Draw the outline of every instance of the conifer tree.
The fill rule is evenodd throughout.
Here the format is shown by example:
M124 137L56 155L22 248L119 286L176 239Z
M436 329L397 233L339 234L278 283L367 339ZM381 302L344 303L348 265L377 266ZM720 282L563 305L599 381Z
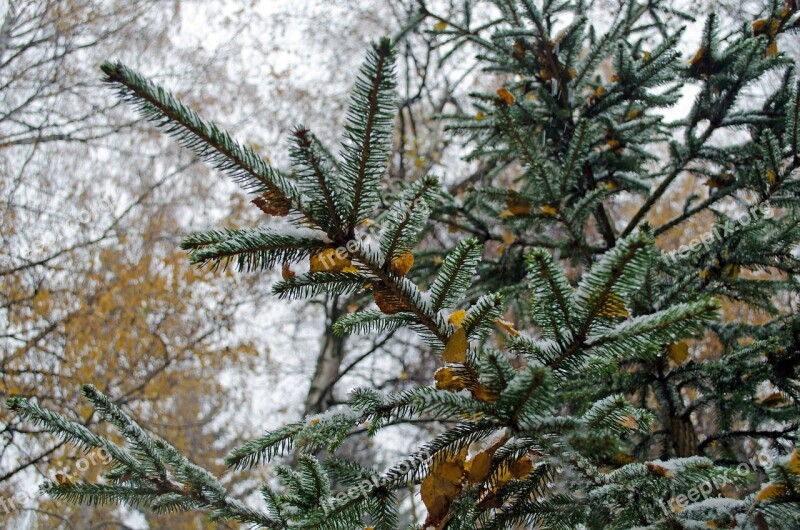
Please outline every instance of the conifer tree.
M796 311L800 225L800 93L793 63L778 50L781 37L796 34L800 16L796 0L771 1L751 26L724 29L715 15L708 15L696 53L684 58L679 51L690 16L660 2L622 1L610 24L593 24L584 1L491 1L467 1L454 17L431 12L423 5L404 33L432 25L445 51L473 45L483 70L497 78L497 92L473 94L477 113L442 116L452 133L462 135L471 147L469 157L488 169L460 195L432 175L410 183L389 182L387 170L394 116L394 40L383 39L370 49L353 88L341 149L336 154L301 125L291 134L291 170L277 169L141 75L118 63L103 64L106 81L145 116L255 196L253 203L272 218L264 227L216 230L187 237L182 244L193 263L252 272L283 266L283 278L273 289L280 299L359 293L373 298L375 307L348 314L336 323L337 333L377 333L409 327L442 362L428 385L388 394L367 387L352 391L347 404L268 432L231 452L226 463L238 471L277 461L276 478L262 488L260 505L238 501L211 475L157 436L146 432L92 385L82 390L99 415L120 430L122 445L101 437L28 399L12 399L8 405L25 419L85 449L104 448L114 460L103 482L47 483L45 493L78 504L121 503L162 512L203 508L213 517L259 528L392 529L402 526L398 497L411 484L428 510L421 528L768 528L800 528L800 457L796 448L799 413L800 319ZM337 447L359 426L370 436L392 424L419 418L447 421L438 435L384 471L338 456ZM665 235L696 223L705 234L676 249L664 248ZM440 250L424 241L428 234L448 234L448 227L469 235ZM688 89L697 94L686 115L674 120L665 116ZM706 183L683 197L674 193L687 178ZM753 96L751 87L773 80L765 96ZM653 211L675 212L666 221L654 223ZM292 268L307 260L308 273L295 273Z

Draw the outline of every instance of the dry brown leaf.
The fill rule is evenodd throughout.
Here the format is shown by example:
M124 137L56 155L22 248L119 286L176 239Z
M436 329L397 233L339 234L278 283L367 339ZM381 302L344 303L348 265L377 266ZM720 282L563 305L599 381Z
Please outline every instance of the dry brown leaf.
M376 283L373 287L373 296L376 304L383 313L388 315L410 310L409 306L402 300L383 283Z
M260 196L255 198L250 202L253 204L266 214L281 217L288 215L290 211L290 204L287 198L275 192L265 192Z
M295 277L296 275L290 268L290 264L287 262L283 264L282 269L282 276L283 280L289 280Z
M666 478L673 478L673 473L669 469L663 466L656 464L652 462L645 462L646 467L652 474Z

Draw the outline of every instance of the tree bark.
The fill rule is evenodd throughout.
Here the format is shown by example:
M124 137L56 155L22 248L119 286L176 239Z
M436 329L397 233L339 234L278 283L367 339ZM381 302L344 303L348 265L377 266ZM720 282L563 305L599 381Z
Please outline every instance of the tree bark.
M344 312L343 301L337 295L326 302L326 317L325 328L321 343L321 349L317 361L314 375L311 382L305 405L305 415L316 414L329 409L335 402L333 393L335 384L339 377L340 367L345 354L346 336L338 336L333 333L333 325Z

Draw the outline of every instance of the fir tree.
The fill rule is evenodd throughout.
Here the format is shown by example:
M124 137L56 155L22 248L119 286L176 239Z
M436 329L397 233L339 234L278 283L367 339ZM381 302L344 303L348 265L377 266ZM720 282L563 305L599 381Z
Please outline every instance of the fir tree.
M113 458L113 466L101 483L47 483L45 493L78 504L121 503L162 512L203 508L214 517L260 528L398 528L398 494L413 484L428 510L423 528L800 528L800 457L796 448L800 401L800 317L796 314L800 180L800 94L793 63L778 50L780 39L800 27L797 3L772 1L750 27L721 28L715 15L708 16L697 52L685 59L678 51L689 16L657 2L624 1L608 27L592 25L583 1L465 2L462 11L452 18L422 9L404 32L432 23L445 51L473 45L486 72L497 74L497 92L473 94L478 114L443 116L454 134L464 135L487 172L461 196L454 196L432 175L411 183L389 183L386 175L394 117L394 43L384 38L370 49L352 93L342 147L335 155L303 126L292 132L291 172L275 168L150 81L121 64L103 64L106 81L145 116L255 196L253 202L269 216L287 218L280 226L221 230L188 236L183 243L193 263L257 271L283 265L285 278L273 288L280 298L366 292L376 307L346 315L335 324L338 333L378 333L410 327L442 359L430 385L388 394L367 387L351 392L347 405L285 426L244 444L227 457L231 469L249 469L294 454L275 470L281 486L264 485L261 506L246 505L167 442L143 430L94 386L83 387L85 396L103 419L116 426L126 443L117 445L25 398L8 403L21 417L87 450L103 447ZM421 417L450 421L437 437L382 472L339 457L337 449L352 430L367 424L369 436L391 424ZM678 212L664 222L652 223L654 209L674 202L677 183L688 177L705 180L704 189L687 194ZM705 223L706 236L672 252L662 246L666 233L693 223ZM440 252L422 240L447 226L472 234ZM664 114L690 86L697 94L688 115L671 122ZM752 97L747 88L768 78L775 82L764 98ZM310 272L296 275L289 266L307 259ZM723 313L733 307L748 308L744 320ZM475 22L478 8L493 13L488 22ZM402 192L382 201L388 183ZM745 141L730 139L732 129L747 132Z

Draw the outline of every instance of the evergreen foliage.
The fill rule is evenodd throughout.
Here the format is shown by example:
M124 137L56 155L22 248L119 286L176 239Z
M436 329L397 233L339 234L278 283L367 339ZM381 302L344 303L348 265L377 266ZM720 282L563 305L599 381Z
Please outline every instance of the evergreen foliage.
M412 24L433 20L444 50L475 46L482 66L504 84L496 92L473 94L478 115L444 115L446 125L472 145L470 157L493 169L459 197L430 176L407 184L393 201L383 201L394 120L394 43L385 38L370 48L352 93L341 151L336 157L304 126L291 134L292 172L279 171L143 77L121 64L104 64L105 80L148 118L255 196L254 204L270 216L287 218L282 226L216 231L188 236L183 244L193 262L253 271L284 264L284 279L273 288L280 297L306 298L325 293L371 292L377 307L346 315L334 326L338 333L378 333L410 327L442 357L432 385L387 394L368 388L352 391L346 406L279 428L232 451L226 464L239 471L277 460L276 481L261 488L263 504L252 508L233 498L217 479L144 430L93 386L83 388L87 400L126 440L119 446L23 398L8 403L21 417L86 450L105 448L115 463L99 483L46 484L45 491L56 498L87 504L121 503L162 512L195 509L258 528L393 529L399 526L398 498L409 484L417 487L428 512L423 528L770 528L800 528L800 459L796 447L800 416L800 318L796 311L800 232L800 98L793 63L777 49L783 35L797 34L798 4L773 0L753 26L722 30L716 16L708 15L697 53L685 60L679 51L690 16L658 2L624 1L609 26L593 25L582 1L468 1L453 18L421 9ZM367 424L369 436L392 424L418 418L442 420L442 433L383 473L337 457L336 450L352 430ZM664 251L664 236L693 222L706 224L710 236L674 254ZM473 235L442 250L418 252L426 234L454 225ZM665 115L688 87L697 94L686 116L670 122ZM705 179L709 190L675 198L679 181L688 177ZM686 201L664 222L652 222L654 209L678 200ZM774 83L762 100L749 95L748 88L769 79ZM474 9L497 13L488 23L476 27ZM309 258L310 272L295 275L288 265ZM731 307L747 308L749 319L726 316ZM428 278L409 271L418 255L418 270L439 269ZM377 241L371 240L368 218L380 227ZM744 131L748 139L734 142L725 132ZM503 241L503 252L489 253L486 246Z

